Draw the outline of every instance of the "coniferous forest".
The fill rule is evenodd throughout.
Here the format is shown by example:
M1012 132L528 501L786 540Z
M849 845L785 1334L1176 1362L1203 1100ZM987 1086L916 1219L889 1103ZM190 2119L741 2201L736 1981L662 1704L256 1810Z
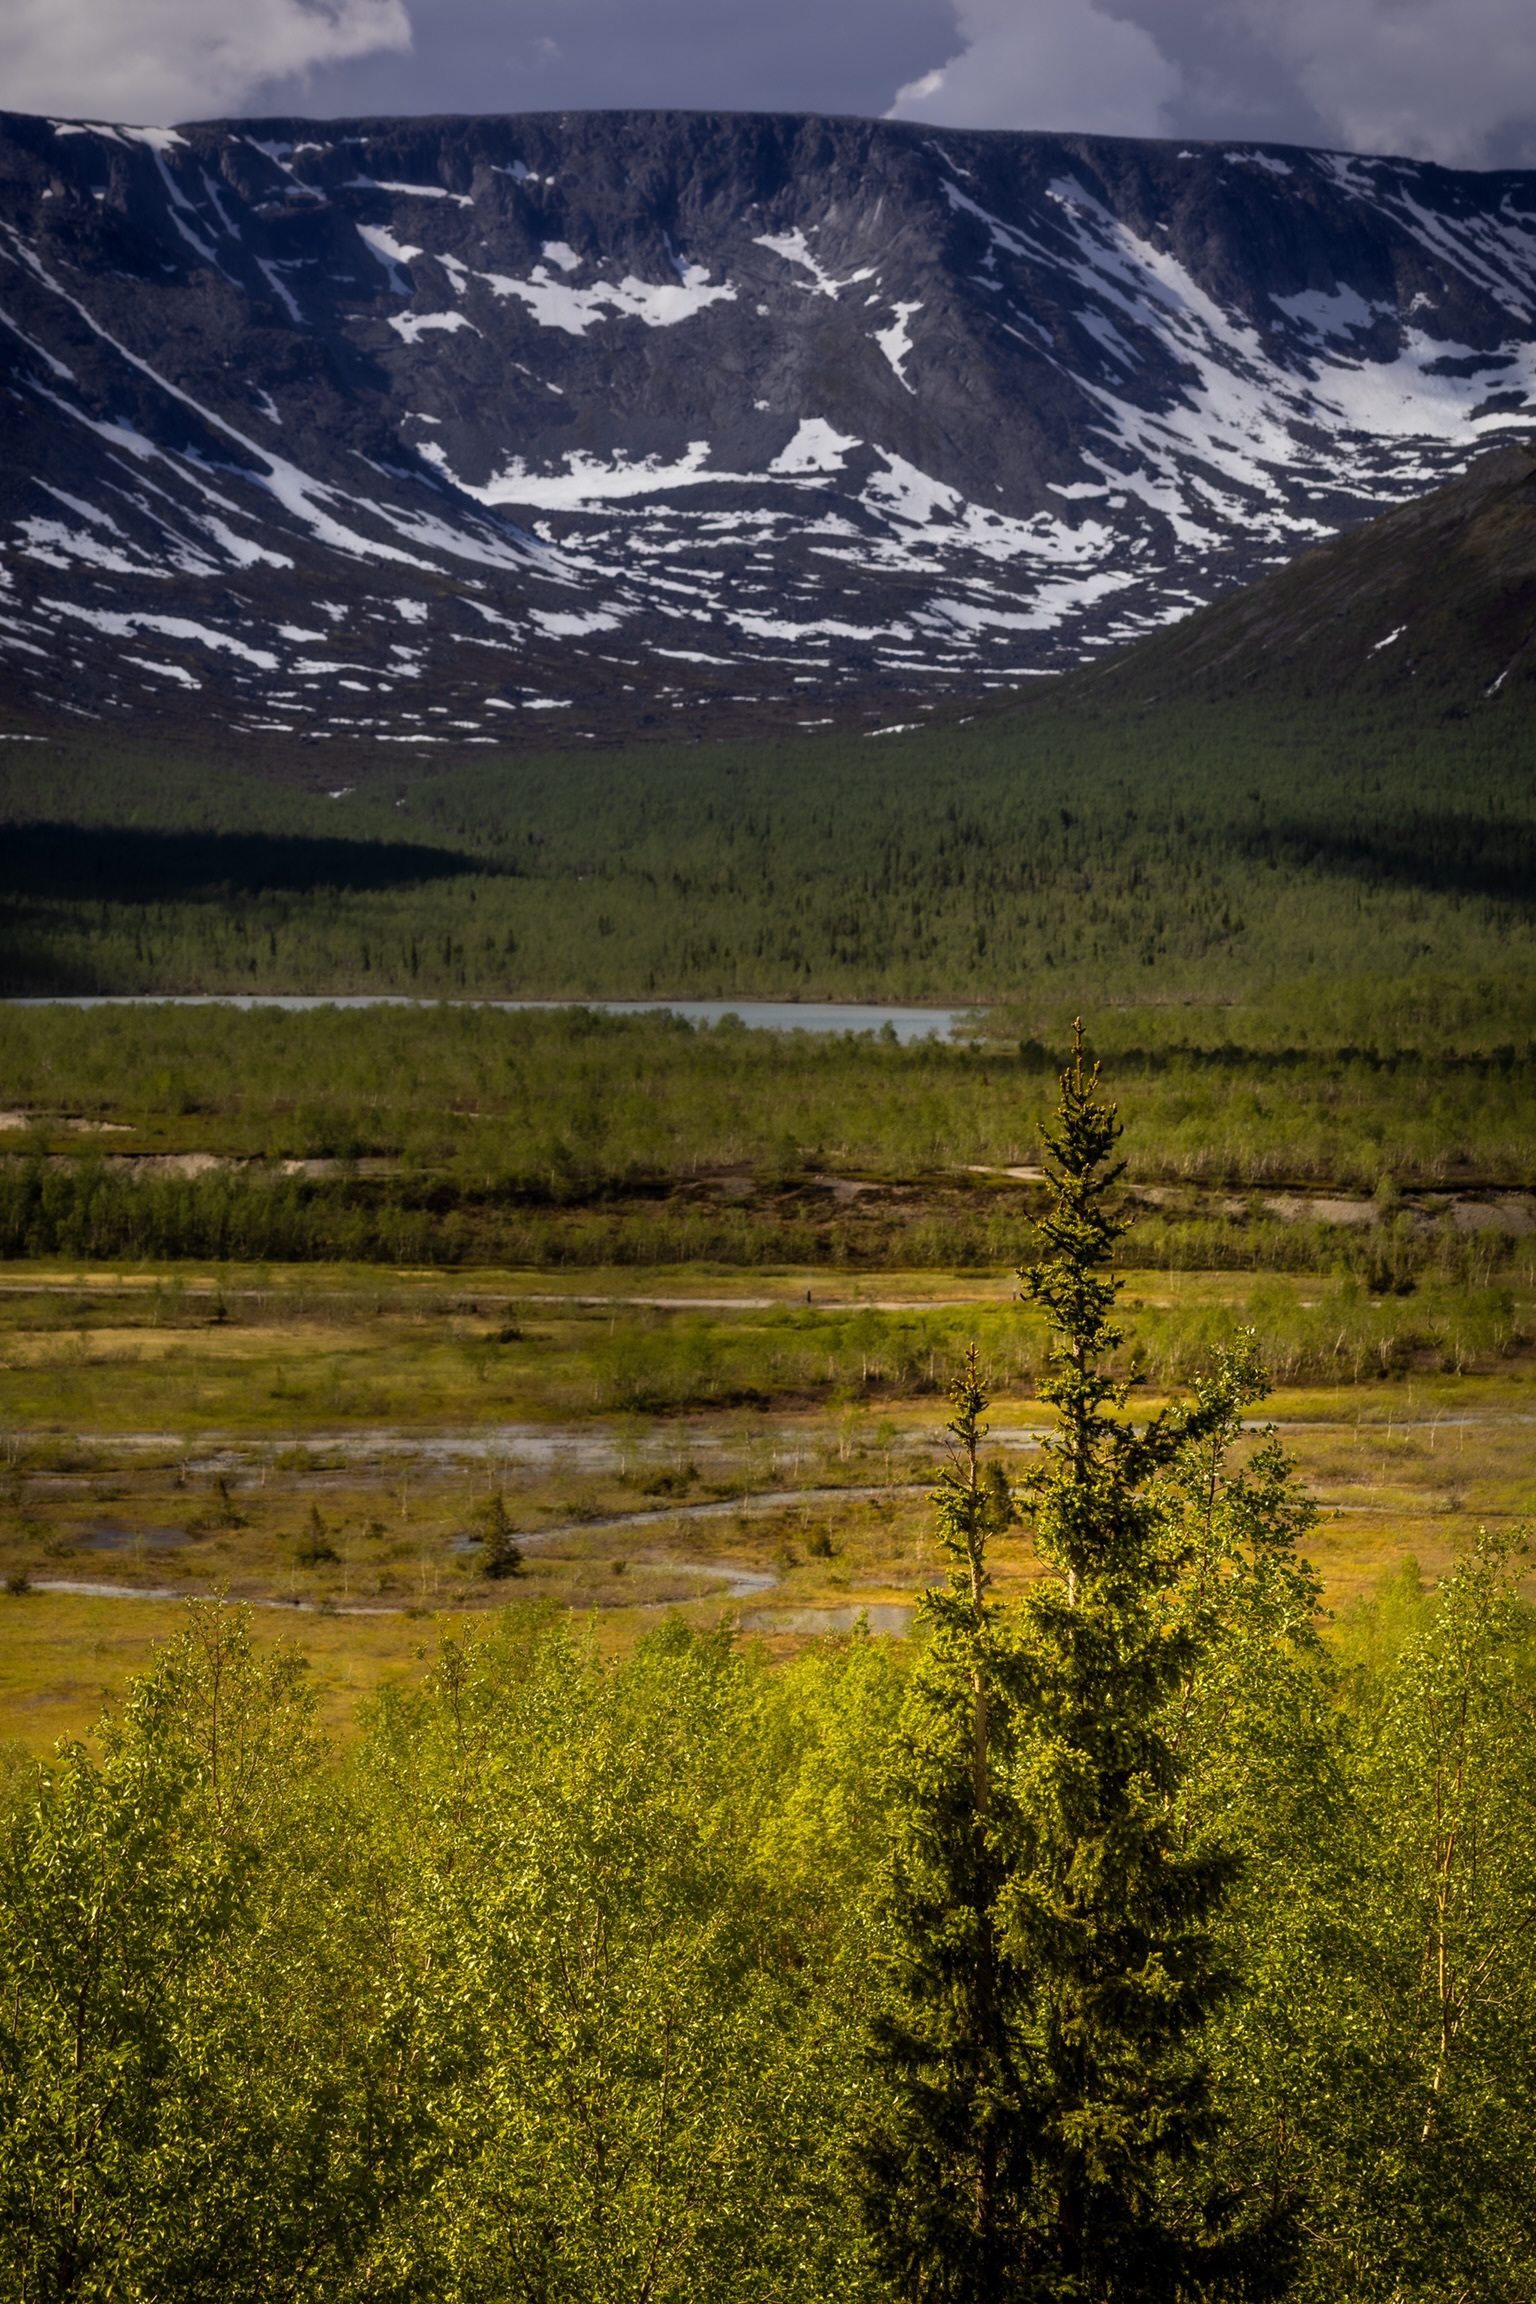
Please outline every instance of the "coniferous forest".
M1046 1192L1021 1250L1019 1317L1041 1324L1045 1445L1010 1472L989 1439L986 1353L961 1356L932 1516L941 1560L910 1644L850 1633L775 1661L755 1642L667 1617L625 1653L535 1598L449 1630L415 1680L383 1689L347 1745L327 1741L303 1657L254 1639L249 1614L205 1600L91 1738L9 1766L0 1870L0 2295L21 2300L440 2299L526 2304L908 2299L914 2304L1125 2304L1286 2296L1318 2304L1523 2298L1536 2277L1535 1637L1516 1534L1477 1541L1432 1592L1404 1576L1329 1629L1305 1552L1317 1512L1264 1408L1268 1382L1254 1337L1230 1337L1180 1395L1139 1413L1123 1359L1114 1267L1126 1221L1116 1113L1078 1044L1045 1129Z
M987 702L961 721L879 733L445 756L438 766L365 747L336 760L316 750L62 730L0 746L0 992L590 997L869 998L1144 1002L1357 976L1519 978L1531 954L1532 745L1526 718L1293 688L1209 704L1183 698L1144 704L1071 684Z

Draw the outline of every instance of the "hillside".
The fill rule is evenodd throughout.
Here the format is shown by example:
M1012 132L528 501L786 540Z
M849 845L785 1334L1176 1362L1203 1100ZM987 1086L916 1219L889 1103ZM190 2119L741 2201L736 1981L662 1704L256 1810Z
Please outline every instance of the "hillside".
M1459 471L1481 444L1529 421L1536 364L1536 179L1318 152L926 129L844 119L625 113L439 120L214 122L172 130L0 118L0 339L14 449L0 477L0 698L19 714L437 749L908 720L941 700L1080 664Z
M836 732L567 752L497 749L459 760L360 744L336 787L325 755L268 736L248 746L226 733L53 731L0 747L0 993L193 991L1012 1001L1034 1018L1077 1001L1223 1001L1304 979L1313 987L1365 975L1406 986L1478 980L1494 1041L1530 1035L1522 984L1536 952L1536 720L1530 711L1536 465L1522 447L1481 456L1466 476L1323 547L1105 663L903 732Z
M1154 703L1159 695L1199 693L1215 702L1249 692L1300 699L1349 698L1415 721L1498 706L1493 717L1506 727L1528 715L1536 679L1536 445L1521 442L1480 456L1463 477L1326 544L1105 664L1085 685L1099 695Z

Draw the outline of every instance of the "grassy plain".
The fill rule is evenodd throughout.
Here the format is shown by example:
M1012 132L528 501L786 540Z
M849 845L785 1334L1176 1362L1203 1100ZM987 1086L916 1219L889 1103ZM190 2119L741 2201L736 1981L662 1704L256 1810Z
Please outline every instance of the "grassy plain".
M59 1733L80 1733L173 1621L177 1594L226 1594L258 1602L262 1638L292 1637L310 1655L330 1725L341 1732L370 1688L420 1671L441 1619L515 1602L593 1614L605 1642L624 1644L669 1608L706 1623L729 1616L776 1649L846 1629L865 1608L877 1630L901 1632L915 1594L938 1568L926 1495L940 1456L944 1385L968 1336L979 1335L998 1384L993 1435L1016 1477L1026 1482L1044 1417L1033 1391L1039 1339L1006 1274L865 1273L833 1286L821 1269L754 1274L477 1272L450 1295L437 1274L323 1269L98 1271L9 1266L0 1285L0 1570L27 1589L0 1595L0 1734L41 1750ZM1509 1333L1451 1373L1427 1350L1357 1381L1283 1384L1269 1406L1323 1511L1310 1547L1338 1608L1411 1556L1435 1573L1482 1523L1518 1522L1536 1503L1529 1434L1536 1411L1536 1290L1509 1290ZM1339 1317L1337 1278L1128 1272L1128 1357L1175 1338L1191 1364L1241 1324L1283 1337L1286 1318ZM483 1574L485 1518L497 1497L524 1556L520 1574L502 1581ZM1004 1582L1032 1572L1022 1539L1003 1566Z

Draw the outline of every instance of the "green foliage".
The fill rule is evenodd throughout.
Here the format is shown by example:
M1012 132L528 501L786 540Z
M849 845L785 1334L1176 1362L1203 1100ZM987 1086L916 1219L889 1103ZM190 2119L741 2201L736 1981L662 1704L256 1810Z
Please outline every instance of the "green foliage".
M1309 1518L1273 1448L1235 1477L1225 1467L1245 1409L1266 1390L1250 1348L1228 1356L1189 1406L1138 1429L1122 1418L1128 1386L1108 1373L1117 1283L1102 1274L1125 1220L1109 1206L1118 1123L1083 1064L1080 1030L1047 1144L1052 1195L1039 1262L1020 1275L1052 1334L1051 1369L1038 1387L1060 1416L1031 1499L1038 1551L1049 1570L1007 1619L988 1597L987 1547L1015 1518L1005 1482L980 1460L984 1403L974 1350L954 1393L954 1462L938 1493L940 1536L953 1564L949 1590L924 1601L934 1633L913 1676L890 1771L894 1828L885 2003L872 2037L889 2096L861 2150L864 2205L882 2265L900 2294L918 2300L1143 2298L1281 2287L1288 2263L1288 2217L1198 2170L1218 2123L1204 2029L1236 1984L1216 1944L1238 1852L1211 1829L1192 1829L1191 1783L1228 1767L1229 1740L1211 1721L1238 1699L1269 1726L1275 1676L1245 1672L1315 1605L1316 1589L1293 1550Z
M323 2284L344 2267L390 2176L387 2060L332 1925L346 1870L332 1851L310 1705L296 1655L259 1664L240 1616L203 1606L106 1732L101 1758L73 1746L38 1773L32 1798L15 1809L5 1843L0 1963L0 2294L16 2299L219 2294L256 2297L305 2279Z
M1536 1873L1531 1854L1536 1785L1529 1728L1536 1649L1529 1607L1518 1598L1519 1559L1484 1539L1432 1596L1410 1564L1349 1627L1346 1712L1327 1702L1329 1671L1307 1669L1304 1635L1269 1659L1268 1762L1253 1742L1251 1699L1231 1711L1237 1748L1208 1781L1224 1831L1239 1830L1246 1865L1228 1935L1246 1990L1215 2028L1217 2081L1232 2108L1225 2162L1232 2185L1290 2205L1308 2238L1297 2262L1296 2293L1310 2304L1493 2304L1528 2288L1536 2262L1536 2225L1523 2172L1536 2145L1536 2101L1529 2086L1536 2011Z
M867 1932L860 1913L881 1837L873 1760L896 1698L889 1655L864 1640L776 1679L722 1643L665 1627L625 1664L606 1667L538 1609L509 1612L492 1638L448 1644L421 1691L381 1701L362 1750L346 1768L323 1766L298 1658L257 1665L239 1615L206 1606L104 1734L101 1758L72 1747L8 1799L0 1903L0 2296L16 2300L397 2296L549 2299L862 2296L869 2288L861 2244L835 2182L835 2151L857 2072L849 2030Z
M420 1702L385 1710L366 1762L371 1805L411 1851L397 1922L413 1970L419 2045L430 2072L433 2136L418 2193L402 2201L378 2247L395 2280L429 2296L597 2299L859 2295L861 2251L835 2190L827 2113L851 2080L840 2014L828 1990L841 1970L838 1906L795 1846L808 1801L820 1817L851 1789L824 1773L817 1746L829 1723L846 1739L834 1667L798 1717L722 1644L663 1629L624 1666L607 1670L565 1636L513 1616L496 1642L447 1648ZM831 1882L860 1878L871 1828L841 1814L826 1851ZM855 1657L848 1668L871 1696L871 1676Z
M523 1567L523 1552L518 1544L503 1494L496 1490L479 1516L481 1571L490 1579L501 1580L518 1575Z
M335 1563L339 1560L339 1555L329 1540L327 1530L317 1505L312 1503L305 1528L295 1546L294 1556L299 1565L310 1566Z
M1381 1701L1404 1648L1423 1633L1433 1614L1434 1594L1424 1583L1418 1558L1410 1555L1381 1577L1369 1598L1357 1597L1342 1610L1335 1629L1334 1646L1346 1676L1350 1710L1365 1718Z
M1352 1774L1359 1823L1344 1878L1353 1893L1341 1915L1349 1960L1336 2012L1339 2085L1330 2110L1332 2158L1320 2204L1327 2237L1325 2281L1353 2298L1438 2297L1452 2262L1461 2295L1490 2300L1520 2292L1536 2255L1536 2221L1524 2172L1536 2145L1536 1963L1531 1952L1536 1921L1536 1766L1530 1729L1536 1671L1529 1611L1519 1599L1520 1553L1485 1538L1448 1580L1426 1625L1406 1643L1359 1741ZM1346 2186L1338 2182L1344 2164L1359 2171Z
M1153 1480L1200 1442L1217 1438L1266 1387L1250 1359L1232 1359L1190 1409L1171 1409L1139 1429L1121 1417L1128 1391L1103 1365L1121 1338L1112 1316L1117 1284L1101 1273L1125 1220L1109 1205L1120 1171L1109 1163L1120 1126L1084 1065L1080 1027L1055 1122L1045 1133L1054 1203L1040 1227L1044 1254L1020 1276L1052 1332L1052 1366L1039 1391L1056 1406L1060 1424L1032 1499L1038 1551L1056 1574L1029 1589L1020 1622L1031 1731L1022 1764L1030 1846L1009 1897L1008 1932L1035 1991L1034 2199L1025 2251L1034 2296L1148 2298L1230 2283L1254 2253L1212 2200L1186 2195L1173 2214L1163 2173L1189 2160L1213 2127L1202 2025L1230 1985L1212 1939L1236 1852L1179 1835L1175 1806L1183 1769L1168 1723L1169 1701L1199 1655L1193 1624L1175 1625L1165 1614L1172 1573Z
M1305 2286L1316 2258L1301 2236L1315 2227L1313 2139L1326 2116L1339 1943L1331 1929L1337 1853L1352 1836L1344 1723L1336 1704L1334 1659L1317 1632L1319 1579L1299 1550L1318 1515L1272 1433L1260 1433L1243 1460L1244 1363L1251 1365L1251 1344L1195 1388L1204 1423L1153 1485L1172 1577L1156 1608L1169 1637L1186 1643L1191 1663L1169 1694L1163 1725L1180 1773L1172 1812L1181 1849L1212 1852L1231 1869L1213 1931L1214 1953L1233 1981L1200 2035L1215 2121L1198 2160L1167 2177L1179 2213L1208 2213L1213 2202L1246 2245L1251 2287Z
M1180 1904L1171 1929L1143 1892L1117 1928L1171 1941L1173 1961L1084 2006L1077 2032L1039 2022L1111 1945L1080 1874L1047 1918L1076 1937L1070 1960L1013 1922L1010 1896L1052 1862L1035 1822L1059 1738L1037 1753L1030 1640L971 1590L978 1532L1001 1541L1009 1515L985 1468L973 1392L945 1502L956 1574L911 1673L891 1645L856 1637L775 1669L742 1647L666 1625L627 1660L606 1663L548 1611L526 1605L443 1651L423 1685L383 1696L345 1761L321 1751L299 1659L257 1663L238 1612L205 1606L89 1749L68 1747L42 1769L8 1758L0 1820L0 2298L35 2299L546 2299L877 2299L891 2293L862 2234L847 2171L883 2136L908 2269L897 2294L1074 2293L1031 2218L1056 2216L1064 2145L1098 2136L1143 2251L1111 2199L1097 2293L1151 2295L1203 2233L1273 2244L1199 2256L1199 2293L1292 2284L1304 2304L1502 2304L1536 2273L1527 2170L1536 2141L1531 1615L1515 1590L1522 1562L1485 1547L1431 1597L1389 1598L1341 1703L1297 1545L1307 1512L1270 1440L1238 1462L1232 1380L1218 1376L1219 1402L1149 1485L1166 1575L1153 1609L1161 1637L1184 1657L1156 1717L1175 1764L1172 1802L1148 1802ZM977 2251L976 2148L992 2139L995 2231L1023 2237L989 2289ZM1101 2079L1070 2130L1048 2118L1061 2068ZM1188 1881L1216 1864L1224 1886L1192 1957ZM1106 2135L1105 2040L1125 2043L1126 2120ZM870 2067L861 2044L880 2015L921 2051ZM977 1662L986 1692L986 1818L976 1803ZM1192 1994L1207 2002L1199 2032L1175 2030ZM1183 2122L1204 2134L1188 2155L1166 2150ZM922 2183L932 2215L904 2215Z

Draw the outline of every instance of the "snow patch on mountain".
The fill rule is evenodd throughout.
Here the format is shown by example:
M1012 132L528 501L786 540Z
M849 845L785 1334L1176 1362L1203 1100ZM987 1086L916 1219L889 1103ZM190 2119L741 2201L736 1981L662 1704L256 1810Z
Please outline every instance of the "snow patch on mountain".
M835 472L843 469L847 451L860 445L857 436L841 434L822 417L801 419L792 440L765 466L769 474L785 476Z
M912 318L923 309L921 301L895 305L895 319L887 329L873 331L873 339L889 363L898 380L908 392L916 392L905 373L905 363L914 348L910 325Z
M408 296L415 292L406 267L424 254L422 247L402 243L383 227L360 223L357 227L358 235L365 247L385 269L389 275L392 293Z
M716 303L734 301L738 291L729 282L710 286L707 275L692 271L685 280L652 284L629 275L617 284L600 280L590 288L576 288L552 279L545 264L536 264L526 281L497 274L479 274L496 297L521 299L539 326L582 337L589 328L611 316L637 318L650 328L673 327Z
M753 244L768 249L791 265L811 274L810 292L837 300L844 288L857 285L876 276L873 265L856 269L840 282L825 268L809 247L804 228L796 226L793 230L777 234L758 234Z
M387 324L408 343L416 343L423 334L435 331L450 333L466 329L477 335L481 333L461 312L448 311L438 313L391 315Z

